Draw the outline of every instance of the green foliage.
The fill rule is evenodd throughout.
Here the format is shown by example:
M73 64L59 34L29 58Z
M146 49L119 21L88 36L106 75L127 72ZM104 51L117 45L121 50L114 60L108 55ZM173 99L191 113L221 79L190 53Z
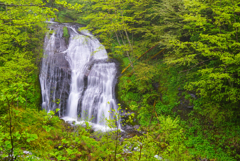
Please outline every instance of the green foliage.
M171 115L174 119L178 113L184 119L188 121L184 123L184 128L193 130L191 136L186 135L187 143L191 142L194 147L188 146L190 153L195 157L222 160L237 160L239 156L230 147L240 148L233 145L229 145L227 139L223 139L219 142L220 139L212 139L218 131L210 129L218 126L222 138L226 138L229 131L236 134L235 130L227 130L225 125L221 125L226 121L232 124L232 129L238 129L237 125L239 110L239 91L238 70L239 25L239 2L235 1L216 1L212 2L194 1L173 1L149 2L144 5L145 13L141 13L141 8L138 16L143 19L142 24L147 22L145 18L150 15L152 16L151 22L153 29L149 25L148 30L142 35L138 34L138 38L134 38L135 45L143 44L151 41L156 42L160 39L161 44L168 47L162 58L164 62L160 59L156 60L152 60L148 63L137 63L132 75L128 73L120 78L119 89L118 94L121 100L128 109L135 111L138 121L142 125L147 126L152 123L157 123L156 115ZM135 27L133 31L139 31L140 34L146 27L139 27L137 22L136 24L128 24ZM138 93L141 97L140 102L137 97L131 95ZM157 91L154 90L153 83L158 83ZM193 118L205 120L201 122L192 121ZM197 98L193 98L190 93L196 94ZM187 109L187 105L193 107L193 110ZM154 7L150 9L152 3ZM239 138L239 133L236 138ZM226 144L226 147L221 146ZM134 11L131 13L138 13ZM154 107L154 100L156 103ZM209 126L207 129L206 124Z
M43 46L44 38L47 28L47 23L42 23L55 16L55 12L57 11L55 8L47 7L47 4L40 0L34 0L30 2L26 1L17 1L5 0L1 5L1 9L0 14L1 18L0 23L0 30L1 34L0 39L0 51L1 55L0 62L0 94L1 108L7 104L7 103L16 106L38 108L40 101L40 92L38 76L39 67ZM78 10L82 7L79 4L71 5L63 1L56 0L55 3L62 6L72 9Z
M34 6L30 6L26 1L25 4L19 2L5 1L1 5L5 6L5 10L1 10L0 14L2 18L0 21L1 26L0 29L1 34L0 39L0 50L1 54L0 65L0 79L1 83L0 87L1 89L0 94L1 96L0 101L2 102L0 106L6 106L6 101L9 104L13 104L16 106L30 106L34 108L38 108L40 96L40 92L38 80L38 71L37 66L39 63L41 56L44 35L46 30L46 24L41 22L46 20L51 17L54 17L54 13L52 9L48 8L41 8L40 6L44 5L44 3L40 1L36 0L30 3ZM12 4L6 7L4 4ZM21 7L20 6L21 4L26 5Z
M70 132L66 131L61 134L63 138L64 139L61 139L59 144L58 144L57 148L52 151L50 155L55 158L59 160L73 160L80 159L87 160L87 158L97 159L100 156L96 155L100 153L101 149L98 148L98 142L93 139L89 137L89 133L87 130L80 126L74 127L74 129L75 132Z
M50 1L44 2L37 0L31 2L4 1L4 3L13 5L0 5L0 34L0 79L1 83L0 88L0 134L0 159L13 160L12 154L22 160L47 160L51 159L62 160L157 160L155 156L170 160L195 160L200 157L212 160L239 160L239 140L240 136L239 117L239 41L240 5L238 1L221 0L209 1L190 0L134 1L115 1L109 0L77 1L73 0L61 1ZM142 135L122 140L120 138L120 130L115 123L121 120L119 115L108 121L109 127L117 129L106 133L97 132L91 133L91 129L86 122L86 128L79 126L71 127L61 121L55 116L55 112L46 113L42 111L38 112L40 97L38 78L38 65L41 57L43 40L46 24L41 22L56 16L58 21L67 21L83 23L99 38L110 52L111 56L121 59L123 69L130 63L132 67L119 79L118 90L119 100L127 110L133 112L125 122L130 125L141 124ZM138 57L155 44L160 44L148 54L153 54L164 46L168 49L153 60L149 59L149 55L134 62ZM63 28L63 35L67 40L69 37L67 28ZM32 152L31 156L25 156L22 150L28 150ZM198 98L193 98L190 93L196 94ZM185 108L189 105L194 107L190 110ZM59 99L54 101L59 104ZM175 116L181 115L181 119Z
M81 9L87 4L82 3L84 2L83 1L75 0L66 0L62 2L61 3L52 1L53 2L48 2L47 5L52 7L53 6L59 10L56 13L55 11L56 17L56 21L64 23L69 22L77 22L81 24L85 24L87 22L83 21L82 16L83 16L85 11Z
M161 0L163 1L157 3L154 7L154 12L161 17L159 20L159 24L154 26L153 30L154 34L157 34L160 39L160 42L165 45L169 48L171 47L168 41L172 41L178 39L184 39L188 37L188 33L182 32L182 29L185 23L182 16L188 12L185 7L184 5L184 1L182 0Z
M238 51L237 46L239 46L238 39L238 28L235 24L239 22L239 16L234 12L239 7L236 1L231 2L227 1L214 1L214 3L191 1L185 1L185 7L189 10L189 14L184 15L184 20L186 24L184 28L192 32L191 40L183 42L178 40L171 41L176 53L167 59L167 63L172 64L176 64L187 67L191 69L195 69L196 72L189 73L194 77L199 79L192 79L185 85L185 89L192 91L193 90L197 92L204 102L202 110L202 115L207 115L214 121L219 123L226 120L238 117L236 113L238 110L239 95L238 70L238 57L237 59ZM225 7L222 7L223 3Z
M129 155L128 159L131 160L156 160L158 159L154 156L157 155L162 158L172 160L192 160L193 158L188 154L187 149L184 143L184 138L185 140L183 129L179 124L177 119L173 120L169 117L167 117L161 116L163 117L158 117L159 123L155 125L149 127L147 134L145 134L141 136L136 136L132 138L126 140L124 143L130 147L137 147L138 149L137 151L133 151L132 155Z
M240 157L236 154L236 149L235 142L239 140L238 136L239 130L239 126L237 126L233 124L226 123L220 126L216 127L209 125L209 123L204 125L201 123L202 121L196 118L191 118L193 119L189 120L191 123L191 127L187 129L188 125L187 124L185 135L188 139L185 142L189 150L189 153L194 156L204 156L207 158L212 159L214 158L218 160L236 160ZM186 126L185 122L184 125ZM234 156L236 157L231 157Z
M68 44L69 40L70 35L69 35L67 27L63 27L63 37L64 37L66 42L67 42Z
M55 116L51 113L47 114L43 111L39 113L35 109L27 108L26 110L20 109L12 108L9 115L5 115L1 116L1 120L0 122L2 129L5 134L2 139L5 143L6 146L3 146L2 153L3 151L2 159L10 155L13 147L14 149L13 154L18 157L22 155L24 150L28 150L32 152L36 156L42 156L47 155L47 149L51 149L50 144L51 146L51 141L46 141L47 138L52 137L50 133L46 133L48 132L45 127L51 126L52 134L56 133L56 129L59 125L60 121L58 117ZM9 128L12 128L10 130L9 132ZM12 126L15 128L10 127Z
M126 96L125 95L124 99L129 100L140 101L141 98L139 94L137 93L128 92Z

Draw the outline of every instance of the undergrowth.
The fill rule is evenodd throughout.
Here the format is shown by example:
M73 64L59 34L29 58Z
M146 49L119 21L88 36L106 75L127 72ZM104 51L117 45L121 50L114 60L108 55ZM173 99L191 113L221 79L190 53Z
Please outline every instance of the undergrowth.
M158 116L179 120L178 124L182 129L183 144L186 148L187 153L194 159L205 158L213 161L240 160L240 150L239 146L240 138L240 131L239 120L235 119L224 121L214 120L214 117L210 117L206 116L206 113L202 112L205 99L198 97L198 93L188 91L184 88L188 80L194 80L198 79L197 76L192 75L182 72L183 69L174 67L170 67L164 64L155 63L151 60L151 64L155 66L155 73L153 77L143 81L138 79L138 75L130 70L121 77L118 86L119 90L118 93L120 102L123 103L124 107L136 114L137 119L135 124L139 124L143 127L150 127L154 125L159 125ZM148 130L149 133L152 130Z

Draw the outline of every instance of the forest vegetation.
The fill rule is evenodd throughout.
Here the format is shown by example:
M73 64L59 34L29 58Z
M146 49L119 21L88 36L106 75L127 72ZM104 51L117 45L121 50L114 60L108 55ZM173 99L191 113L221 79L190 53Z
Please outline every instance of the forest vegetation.
M152 160L191 161L195 160L224 161L235 161L240 160L240 0L95 0L0 0L0 126L0 160L114 160ZM129 119L124 121L133 126L140 125L139 131L143 134L120 140L119 130L105 133L93 132L89 126L83 127L71 127L55 116L55 111L47 113L41 109L41 95L38 75L43 51L44 36L48 29L45 22L51 18L59 22L72 22L86 25L83 29L88 29L98 38L108 51L109 57L116 59L120 62L122 72L117 85L117 96L121 108L131 113ZM109 120L109 126L114 126L114 121ZM30 151L30 155L23 152ZM63 34L68 36L67 31Z

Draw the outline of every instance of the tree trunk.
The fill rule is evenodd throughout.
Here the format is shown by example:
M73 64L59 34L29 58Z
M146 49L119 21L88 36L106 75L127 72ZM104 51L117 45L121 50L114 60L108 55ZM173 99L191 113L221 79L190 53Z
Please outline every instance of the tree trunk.
M134 69L134 67L132 61L130 57L130 55L128 50L126 50L127 56L131 65L132 69ZM120 31L121 38L124 45L125 47L126 45L126 44L124 40L121 32Z

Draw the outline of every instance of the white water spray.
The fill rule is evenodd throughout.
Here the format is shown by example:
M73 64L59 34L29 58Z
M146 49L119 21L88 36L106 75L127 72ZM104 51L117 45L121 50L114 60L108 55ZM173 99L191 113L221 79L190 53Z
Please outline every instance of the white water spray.
M62 32L63 25L59 25L53 24L56 26L53 26L55 33L50 36L46 36L45 41L45 50L42 62L42 68L40 76L40 80L42 93L42 107L48 111L60 108L60 112L59 115L62 116L65 121L74 121L78 124L82 123L80 120L92 122L93 128L102 130L107 129L106 119L112 119L113 115L108 112L113 110L117 112L117 105L114 97L116 74L117 72L115 63L107 61L108 57L105 49L96 38L87 31L77 32L74 26L68 25L68 30L70 35L68 48L65 44ZM117 123L118 128L120 128L119 120ZM66 80L63 83L62 80Z

